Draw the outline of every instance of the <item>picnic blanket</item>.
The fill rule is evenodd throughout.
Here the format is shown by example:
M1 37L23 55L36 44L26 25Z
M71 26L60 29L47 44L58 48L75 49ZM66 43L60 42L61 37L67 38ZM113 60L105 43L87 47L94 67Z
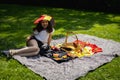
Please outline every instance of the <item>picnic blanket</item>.
M76 58L72 60L70 60L67 62L58 63L51 59L46 57L37 56L29 57L21 57L16 55L12 57L14 57L14 59L15 59L19 61L19 62L27 67L37 74L38 74L43 77L44 77L48 80L74 80L82 76L84 76L90 71L95 69L104 64L109 62L114 58L115 58L116 54L118 56L120 56L120 43L118 42L112 41L114 40L109 40L100 38L93 36L82 34L77 34L78 38L79 39L83 41L87 41L89 42L97 45L103 49L103 52L98 53L91 56L87 57ZM56 44L63 43L65 38L61 38L61 39L54 40L53 39L52 44ZM68 39L68 41L73 41L73 36L70 36Z

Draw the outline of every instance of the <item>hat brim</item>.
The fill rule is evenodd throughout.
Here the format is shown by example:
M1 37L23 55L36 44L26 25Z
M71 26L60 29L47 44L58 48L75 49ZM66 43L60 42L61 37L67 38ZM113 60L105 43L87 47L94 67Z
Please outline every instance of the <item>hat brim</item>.
M34 23L35 24L37 24L44 19L44 16L41 16L41 17L35 20Z

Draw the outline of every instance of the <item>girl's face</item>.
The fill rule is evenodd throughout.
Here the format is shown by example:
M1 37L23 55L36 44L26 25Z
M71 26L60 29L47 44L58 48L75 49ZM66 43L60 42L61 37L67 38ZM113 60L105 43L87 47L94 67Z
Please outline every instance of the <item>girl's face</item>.
M41 24L43 28L47 28L49 23L48 22L47 20L43 20L42 19Z

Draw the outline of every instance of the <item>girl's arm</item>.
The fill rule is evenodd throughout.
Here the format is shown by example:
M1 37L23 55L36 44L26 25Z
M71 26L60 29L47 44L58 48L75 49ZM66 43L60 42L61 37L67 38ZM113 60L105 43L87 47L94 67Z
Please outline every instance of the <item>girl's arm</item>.
M50 45L50 43L52 39L52 33L50 33L49 35L48 42L49 47Z

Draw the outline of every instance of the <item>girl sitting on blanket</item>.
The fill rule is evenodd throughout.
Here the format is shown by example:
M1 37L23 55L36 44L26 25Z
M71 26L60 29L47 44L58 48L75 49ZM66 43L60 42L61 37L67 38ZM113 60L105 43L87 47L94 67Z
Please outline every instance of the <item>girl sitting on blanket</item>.
M36 26L37 27L33 28L33 34L32 35L27 37L27 42L26 40L27 46L27 47L19 49L11 49L7 51L3 51L3 53L5 53L8 57L11 56L15 55L26 56L32 56L37 55L40 51L41 46L45 44L50 45L51 40L53 32L54 32L54 27L53 29L54 24L54 20L53 17L52 17L48 15L41 15L38 19L34 21L34 24L36 24Z

